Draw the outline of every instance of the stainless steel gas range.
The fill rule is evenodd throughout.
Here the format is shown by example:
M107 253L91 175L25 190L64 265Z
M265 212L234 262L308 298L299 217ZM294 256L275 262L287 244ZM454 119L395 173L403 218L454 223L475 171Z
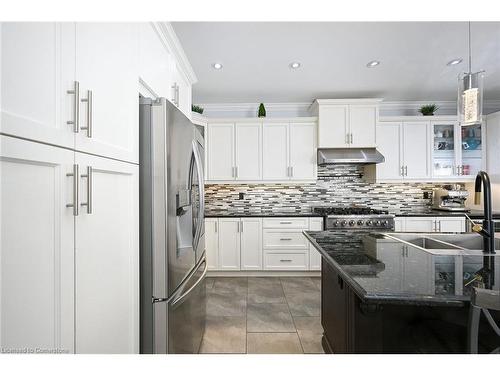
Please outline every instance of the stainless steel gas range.
M322 215L324 218L324 229L328 230L339 229L360 229L369 230L376 229L394 230L394 215L389 214L387 211L378 210L367 207L315 207L312 211L316 214Z

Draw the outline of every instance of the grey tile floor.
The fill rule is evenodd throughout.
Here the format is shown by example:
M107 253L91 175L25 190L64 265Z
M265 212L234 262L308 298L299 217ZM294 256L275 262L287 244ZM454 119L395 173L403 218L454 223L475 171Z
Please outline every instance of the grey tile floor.
M322 329L320 321L320 278L300 277L281 278L277 277L223 277L219 278L207 278L206 284L207 292L207 320L205 333L199 353L255 353L268 354L281 353L285 354L322 353L321 341Z

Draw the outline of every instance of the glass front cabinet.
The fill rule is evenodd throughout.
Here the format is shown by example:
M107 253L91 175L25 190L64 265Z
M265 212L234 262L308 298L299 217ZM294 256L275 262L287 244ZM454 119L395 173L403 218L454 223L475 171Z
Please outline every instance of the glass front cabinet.
M432 173L432 177L445 179L452 177L458 179L462 179L467 176L475 176L479 170L483 169L483 134L481 124L467 127L461 127L457 121L431 121Z

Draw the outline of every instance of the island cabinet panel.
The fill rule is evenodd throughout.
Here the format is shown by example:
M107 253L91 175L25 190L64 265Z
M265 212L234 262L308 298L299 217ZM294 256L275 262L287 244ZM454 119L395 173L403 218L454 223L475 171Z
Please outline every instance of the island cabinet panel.
M323 259L322 261L321 298L321 321L324 332L324 337L327 341L329 346L334 353L347 353L347 295L345 285L337 272ZM326 352L330 348L324 348Z

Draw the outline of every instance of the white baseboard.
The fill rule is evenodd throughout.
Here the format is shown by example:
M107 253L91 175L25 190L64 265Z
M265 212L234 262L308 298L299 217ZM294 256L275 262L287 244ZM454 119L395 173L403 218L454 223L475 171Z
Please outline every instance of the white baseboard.
M207 277L321 277L321 271L207 271Z

